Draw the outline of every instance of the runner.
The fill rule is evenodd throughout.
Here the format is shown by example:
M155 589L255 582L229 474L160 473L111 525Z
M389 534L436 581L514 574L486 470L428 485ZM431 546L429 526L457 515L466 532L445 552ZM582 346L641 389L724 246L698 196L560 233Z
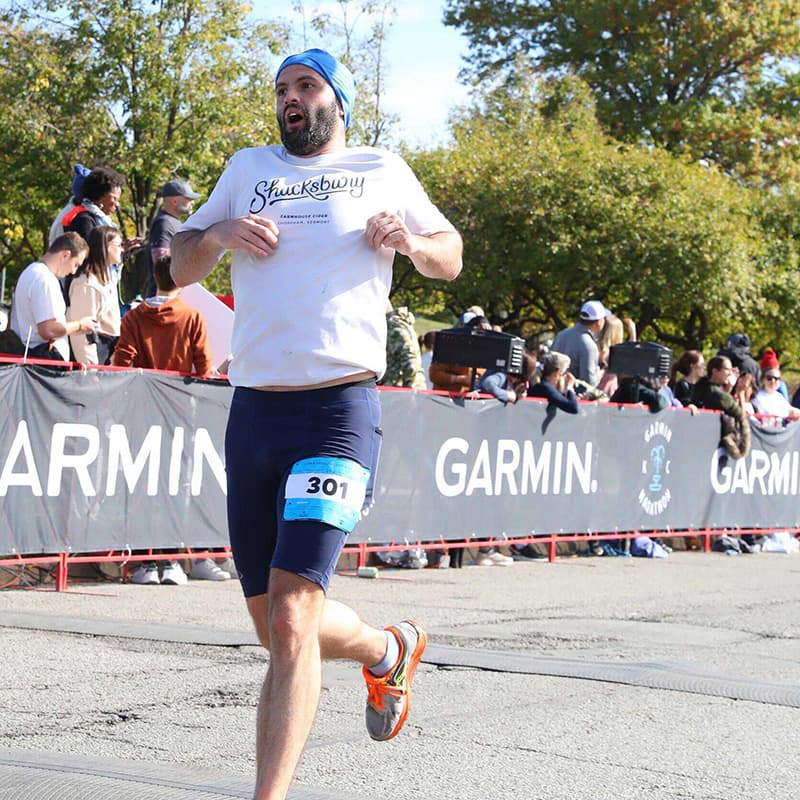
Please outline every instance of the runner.
M285 59L276 76L276 110L283 145L249 148L235 154L206 203L184 225L173 241L173 275L180 286L206 277L225 250L233 250L232 279L236 310L229 377L235 389L226 436L229 534L248 607L260 640L272 653L258 709L256 800L284 800L319 704L322 658L347 658L362 664L368 691L366 722L370 737L382 741L397 735L408 716L412 678L426 646L426 633L411 619L380 630L363 623L352 609L324 596L346 538L371 498L380 445L380 408L375 382L385 369L386 309L395 251L408 256L418 271L427 277L451 280L461 271L461 237L432 203L403 159L372 147L348 148L345 139L356 89L352 74L331 55L315 48Z

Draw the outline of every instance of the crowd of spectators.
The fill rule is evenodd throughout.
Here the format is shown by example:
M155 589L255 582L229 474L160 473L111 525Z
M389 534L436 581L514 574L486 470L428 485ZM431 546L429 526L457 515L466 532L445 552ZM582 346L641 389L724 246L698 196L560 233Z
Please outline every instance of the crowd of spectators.
M89 170L78 163L73 170L72 196L51 225L49 250L22 272L14 292L10 322L13 340L1 340L9 352L54 360L75 361L86 366L109 364L207 375L214 372L203 315L183 303L170 274L170 241L200 195L183 179L170 180L160 190L161 206L152 222L148 240L124 238L115 219L125 178L107 166ZM520 372L445 363L435 358L436 331L417 338L414 315L408 308L387 306L387 367L381 385L444 391L470 399L488 395L509 406L526 397L546 401L549 413L579 414L581 399L644 404L655 414L668 406L720 411L722 422L721 443L732 457L742 457L749 447L748 417L756 416L772 424L783 425L800 418L800 388L790 402L776 351L765 347L757 361L750 351L751 342L746 333L734 332L707 364L701 351L690 348L674 359L670 376L617 375L609 369L613 347L638 340L635 321L615 316L599 299L589 299L581 305L574 324L557 332L552 342L538 342L526 349ZM131 253L145 254L146 274L138 278L144 296L120 308L119 279ZM463 311L454 327L469 334L502 333L476 304ZM137 583L184 583L186 578L177 562L167 562L160 577L154 561L135 571ZM194 577L223 580L231 575L210 559L195 565ZM476 563L504 565L512 560L491 548L481 548ZM519 558L539 556L528 548Z

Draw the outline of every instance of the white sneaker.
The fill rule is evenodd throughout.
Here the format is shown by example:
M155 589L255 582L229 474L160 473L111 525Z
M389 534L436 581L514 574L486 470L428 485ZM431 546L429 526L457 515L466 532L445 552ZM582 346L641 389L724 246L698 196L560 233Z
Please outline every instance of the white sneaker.
M161 583L169 585L185 585L188 581L186 574L178 562L167 562L163 569L161 577Z
M496 550L493 549L489 551L481 554L481 559L488 563L482 563L483 566L489 565L504 566L508 566L514 563L513 557L505 555Z
M160 582L157 566L154 564L141 564L130 574L129 579L131 583L142 585L158 585Z
M216 562L218 567L224 572L228 573L232 578L237 578L238 580L239 575L234 562L233 558L229 557L222 561Z
M220 581L229 580L231 576L228 572L224 571L210 558L195 561L190 572L190 578L197 580L201 580Z

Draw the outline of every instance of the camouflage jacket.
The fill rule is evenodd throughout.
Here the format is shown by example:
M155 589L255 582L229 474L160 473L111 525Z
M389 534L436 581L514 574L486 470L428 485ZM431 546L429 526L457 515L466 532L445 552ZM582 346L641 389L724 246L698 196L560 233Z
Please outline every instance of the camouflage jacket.
M413 326L415 321L413 314L404 306L391 311L387 315L387 369L380 383L384 385L411 387L418 389L427 389L421 362L421 355L416 333Z

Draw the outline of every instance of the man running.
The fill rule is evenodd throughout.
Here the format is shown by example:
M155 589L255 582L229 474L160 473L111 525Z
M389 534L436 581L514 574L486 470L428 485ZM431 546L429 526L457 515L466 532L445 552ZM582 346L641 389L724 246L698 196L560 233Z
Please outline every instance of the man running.
M226 435L229 534L248 607L261 642L270 652L270 663L258 708L256 800L284 800L310 730L320 695L322 658L347 658L362 664L368 691L366 722L370 737L382 741L396 736L408 716L412 679L427 642L421 625L409 619L381 630L363 623L353 610L324 596L346 538L370 499L381 439L379 402L375 382L385 369L385 316L395 251L408 256L418 271L428 277L452 280L461 272L461 237L432 203L403 159L372 147L347 148L345 136L355 95L355 82L348 69L325 51L314 49L286 58L276 76L276 111L283 145L249 148L235 154L206 203L184 225L173 241L173 276L180 286L206 277L225 250L233 250L232 279L236 310L229 377L235 388Z

